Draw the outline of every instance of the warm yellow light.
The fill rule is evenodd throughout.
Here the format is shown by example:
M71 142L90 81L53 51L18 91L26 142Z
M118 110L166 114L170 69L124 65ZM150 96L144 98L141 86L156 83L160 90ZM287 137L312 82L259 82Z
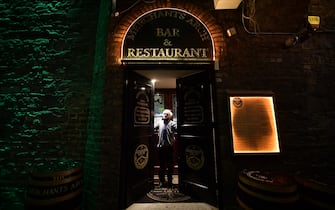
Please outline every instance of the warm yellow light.
M308 22L311 24L320 24L320 17L318 16L308 16Z
M320 17L318 16L308 16L308 21L311 26L314 30L318 29L320 24Z
M242 0L214 0L214 6L216 10L225 9L237 9L239 6Z
M237 33L235 28L233 27L228 29L227 30L227 35L230 37L236 34Z
M235 97L230 97L230 101L232 126L233 144L234 153L275 153L280 151L279 146L274 108L273 101L273 97L239 97L233 96Z

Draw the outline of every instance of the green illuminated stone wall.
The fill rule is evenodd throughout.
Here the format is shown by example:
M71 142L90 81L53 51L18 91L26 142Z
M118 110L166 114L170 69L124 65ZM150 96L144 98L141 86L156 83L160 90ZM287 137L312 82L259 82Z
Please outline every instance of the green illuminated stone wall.
M99 1L74 1L70 0L60 1L44 1L40 0L22 1L10 1L5 0L0 2L0 69L1 73L0 88L0 205L0 209L22 209L25 188L29 174L37 163L45 163L52 160L76 160L80 162L84 162L87 134L87 127L90 93L91 95L93 61L94 61L97 16L99 7Z

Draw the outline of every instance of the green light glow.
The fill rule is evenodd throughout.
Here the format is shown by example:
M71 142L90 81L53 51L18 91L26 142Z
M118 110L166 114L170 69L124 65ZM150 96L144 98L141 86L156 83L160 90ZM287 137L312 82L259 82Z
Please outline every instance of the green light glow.
M100 153L100 144L99 139L100 139L102 123L103 97L103 93L105 77L106 51L110 9L111 0L102 0L100 3L100 10L96 38L96 50L93 73L92 88L89 107L88 136L86 144L84 170L85 173L84 178L84 186L91 191L89 198L90 202L85 204L90 209L97 209L97 204L100 176L100 159L99 161Z

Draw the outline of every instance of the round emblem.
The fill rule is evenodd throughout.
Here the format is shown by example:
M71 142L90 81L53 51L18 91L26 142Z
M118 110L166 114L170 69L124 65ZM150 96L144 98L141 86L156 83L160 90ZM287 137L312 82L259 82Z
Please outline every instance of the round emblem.
M147 146L143 144L140 144L136 149L134 155L134 164L137 169L142 169L147 165L149 157L149 151Z
M237 108L238 108L242 107L243 103L241 98L237 97L236 96L233 100L233 105Z
M273 183L273 181L272 177L267 174L263 172L263 173L259 171L245 171L246 176L252 179L257 180L262 182Z
M199 146L195 145L188 145L185 151L186 159L186 164L192 169L197 170L201 169L204 165L205 159L203 150Z

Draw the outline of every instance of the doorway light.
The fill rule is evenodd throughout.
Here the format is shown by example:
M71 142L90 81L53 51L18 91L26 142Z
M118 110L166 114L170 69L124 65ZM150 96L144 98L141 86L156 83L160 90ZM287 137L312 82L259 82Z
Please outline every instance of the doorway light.
M151 82L153 84L155 84L157 80L156 79L152 79Z
M228 9L237 9L239 6L242 0L213 0L214 2L214 6L215 10Z
M155 79L151 79L151 82L153 89L154 92L155 90L156 87L155 87L157 80Z

